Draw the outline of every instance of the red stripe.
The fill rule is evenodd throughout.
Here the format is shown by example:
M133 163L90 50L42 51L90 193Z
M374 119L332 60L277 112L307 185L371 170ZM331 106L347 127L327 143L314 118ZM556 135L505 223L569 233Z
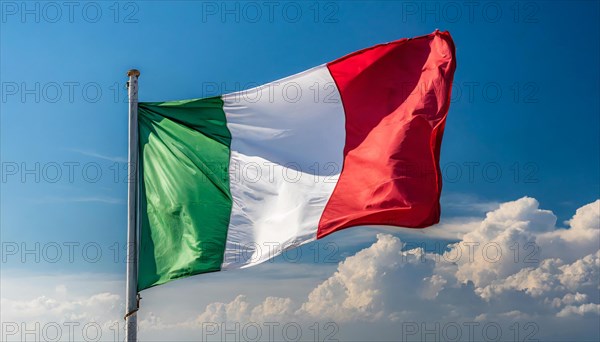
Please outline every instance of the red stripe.
M346 139L344 151L344 164L339 180L320 220L317 239L347 227L362 225L388 225L418 228L426 227L439 222L440 210L441 175L439 167L440 150L445 121L449 106L452 80L456 65L454 44L449 33L437 31L429 35L412 39L405 39L359 51L329 63L328 68L340 92L346 116Z

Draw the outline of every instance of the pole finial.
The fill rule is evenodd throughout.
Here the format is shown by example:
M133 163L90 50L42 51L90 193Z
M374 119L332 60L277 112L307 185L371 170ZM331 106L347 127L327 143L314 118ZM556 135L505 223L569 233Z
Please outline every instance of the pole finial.
M127 76L129 77L134 76L139 77L140 75L140 71L136 69L131 69L127 72Z

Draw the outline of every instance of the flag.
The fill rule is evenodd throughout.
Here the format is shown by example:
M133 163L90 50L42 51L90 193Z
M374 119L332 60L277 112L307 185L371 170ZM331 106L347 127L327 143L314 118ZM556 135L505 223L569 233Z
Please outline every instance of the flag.
M440 215L439 199L442 185L439 165L440 151L455 66L455 48L449 33L437 31L429 35L382 44L353 53L334 61L259 87L216 97L168 102L143 102L138 105L140 159L140 223L138 291L175 279L201 273L246 267L261 263L289 249L349 227L367 225L387 225L416 228L426 227L438 223Z

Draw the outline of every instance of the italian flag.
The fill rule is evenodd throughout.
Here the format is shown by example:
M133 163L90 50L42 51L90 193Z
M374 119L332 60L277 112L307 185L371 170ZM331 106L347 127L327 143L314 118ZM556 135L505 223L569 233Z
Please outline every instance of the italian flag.
M290 249L349 227L368 225L388 225L415 228L427 227L440 221L441 176L439 166L440 150L455 68L455 48L449 33L437 31L429 35L396 41L371 47L289 77L252 89L216 97L168 102L147 102L138 104L140 157L140 221L138 291L175 279L201 273L247 267L258 264Z

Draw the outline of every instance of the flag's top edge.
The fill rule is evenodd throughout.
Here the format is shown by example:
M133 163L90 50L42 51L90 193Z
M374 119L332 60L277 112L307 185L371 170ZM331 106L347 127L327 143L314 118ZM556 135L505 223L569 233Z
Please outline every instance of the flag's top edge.
M390 42L382 43L353 52L327 63L318 65L308 69L286 77L269 82L264 85L258 86L253 88L247 89L232 93L222 94L217 96L179 100L174 100L155 102L139 102L139 105L149 105L158 106L165 105L169 106L176 105L181 105L200 100L215 99L220 99L224 96L229 96L233 94L251 91L251 90L263 87L268 84L275 82L280 82L303 74L333 63L341 61L350 57L382 46L403 44L411 40L426 39L430 39L437 36L442 38L449 44L452 54L453 63L455 63L455 46L449 31L441 31L438 29L429 34L410 38L403 38Z
M410 38L402 38L394 41L383 43L377 44L348 54L326 64L331 64L342 61L353 56L364 53L364 52L384 46L393 45L399 45L404 44L409 41L423 39L431 39L436 37L440 37L444 39L449 45L452 52L452 59L455 60L455 48L454 43L449 31L441 31L437 29L435 31L429 34Z

